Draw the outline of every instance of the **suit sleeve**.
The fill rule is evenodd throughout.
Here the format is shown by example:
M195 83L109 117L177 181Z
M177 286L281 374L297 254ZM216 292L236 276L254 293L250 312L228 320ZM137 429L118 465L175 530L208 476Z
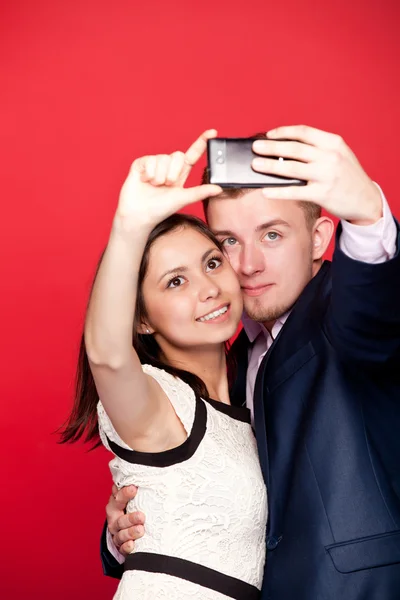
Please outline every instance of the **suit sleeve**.
M101 536L100 551L103 573L107 576L113 577L117 579L121 579L123 572L123 565L119 563L109 551L107 545L107 539L106 535L107 531L107 522L105 522Z
M400 228L396 220L396 250L393 258L377 265L352 259L341 250L339 243L341 232L341 226L338 227L335 250L332 262L332 284L331 299L325 321L326 333L333 346L343 359L379 366L393 366L400 358Z

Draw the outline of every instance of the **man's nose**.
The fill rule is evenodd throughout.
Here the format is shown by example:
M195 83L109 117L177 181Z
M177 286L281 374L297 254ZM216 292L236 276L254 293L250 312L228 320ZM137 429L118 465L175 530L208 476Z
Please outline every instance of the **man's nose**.
M265 260L262 251L254 244L243 246L240 256L239 268L241 273L247 276L250 276L256 273L262 272L265 268Z

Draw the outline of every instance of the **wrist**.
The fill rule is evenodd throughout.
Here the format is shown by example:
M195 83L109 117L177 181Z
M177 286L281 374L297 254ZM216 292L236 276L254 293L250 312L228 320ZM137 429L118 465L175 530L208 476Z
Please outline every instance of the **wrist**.
M368 195L365 196L365 215L358 217L354 219L348 219L348 223L349 222L354 225L363 226L373 225L383 217L383 204L381 192L377 185L371 181L371 188Z
M143 219L139 219L135 216L121 214L117 211L114 216L111 231L111 235L123 238L138 240L143 239L147 240L150 233L154 226L154 224Z

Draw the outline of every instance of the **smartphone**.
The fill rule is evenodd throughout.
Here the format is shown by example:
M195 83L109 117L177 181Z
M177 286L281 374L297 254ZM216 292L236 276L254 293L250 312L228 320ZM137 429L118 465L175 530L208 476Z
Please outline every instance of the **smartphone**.
M213 138L207 142L208 170L209 180L211 184L216 184L223 188L247 188L270 187L301 185L305 185L308 183L303 180L265 174L254 171L251 166L252 160L259 155L253 152L252 147L255 138ZM269 157L278 160L283 160L276 157Z

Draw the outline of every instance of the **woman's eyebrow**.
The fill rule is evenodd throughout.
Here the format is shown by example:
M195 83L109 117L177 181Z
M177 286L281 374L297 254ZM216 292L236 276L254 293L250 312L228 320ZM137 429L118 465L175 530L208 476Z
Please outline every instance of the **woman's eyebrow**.
M158 283L167 275L179 272L184 272L188 271L188 267L186 266L180 266L173 268L166 271L161 275L158 281Z
M179 272L187 272L189 267L185 266L179 266L174 268L173 268L166 271L161 275L158 281L158 283L167 275ZM204 262L209 255L218 249L214 248L211 248L204 253L201 258L201 262Z

